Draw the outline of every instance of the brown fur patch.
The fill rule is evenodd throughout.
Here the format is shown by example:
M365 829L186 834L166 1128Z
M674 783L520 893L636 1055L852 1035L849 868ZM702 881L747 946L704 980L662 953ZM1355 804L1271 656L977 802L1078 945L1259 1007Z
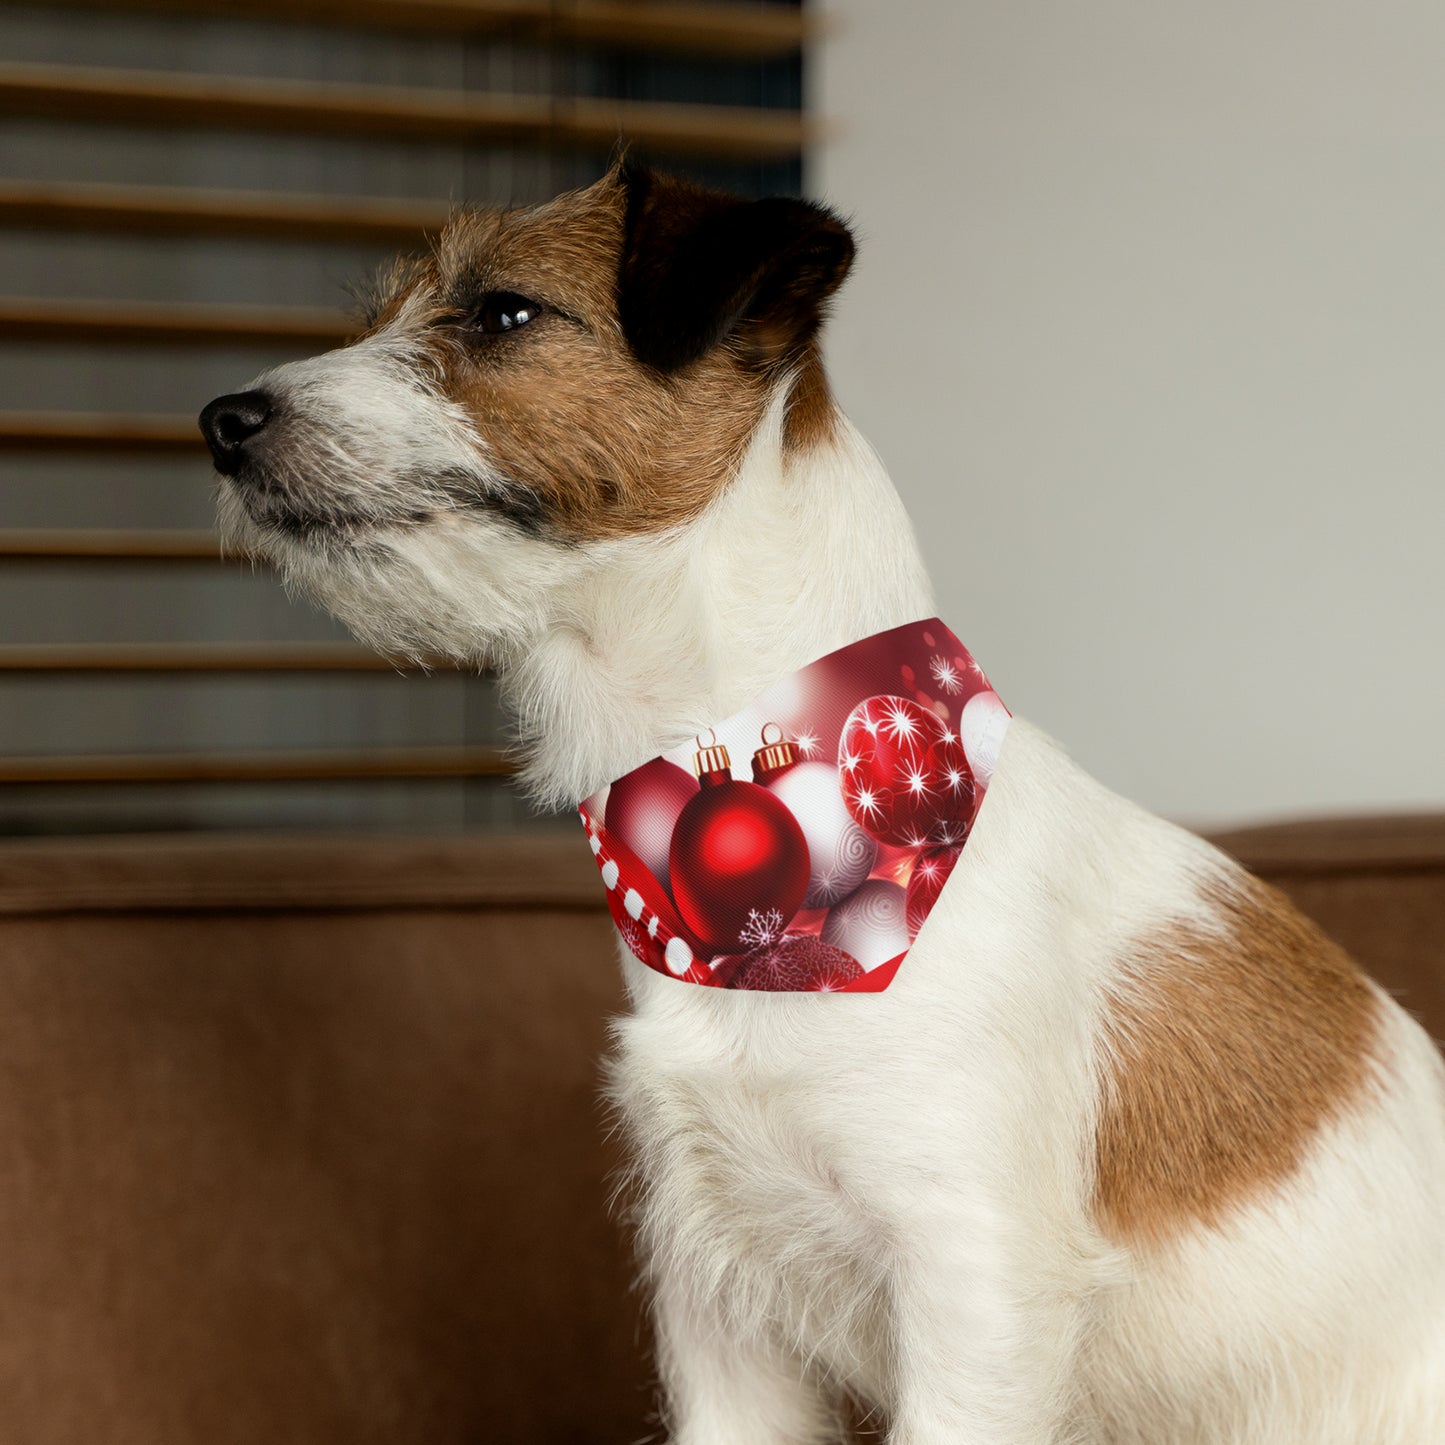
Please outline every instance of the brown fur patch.
M793 454L830 442L834 437L838 415L836 406L816 345L810 345L798 370L787 408L784 438L785 448Z
M618 276L627 200L616 172L594 186L527 210L459 212L440 239L434 257L405 273L378 305L378 326L392 324L417 337L431 357L444 391L473 417L491 464L530 499L548 530L570 540L589 540L655 532L687 522L701 512L729 483L765 410L777 372L759 367L741 339L727 340L682 370L668 375L638 361L627 344L618 315ZM790 449L824 440L831 430L832 403L816 352L810 347L787 420ZM513 291L543 304L542 315L514 332L483 338L465 325L470 308L492 291Z
M566 536L597 538L655 531L691 520L729 481L762 414L767 389L720 347L677 378L661 377L632 358L617 321L616 284L622 220L620 200L613 191L595 189L533 211L468 218L468 224L452 231L441 254L443 292L479 282L485 289L510 289L539 299L552 308L517 334L479 351L453 346L443 362L447 391L476 417L491 458L507 477L540 497L546 517Z
M1191 1224L1219 1225L1235 1209L1283 1183L1297 1170L1318 1131L1364 1095L1372 1075L1372 1050L1379 1026L1379 1000L1355 965L1275 890L1241 873L1237 883L1211 897L1222 925L1217 932L1180 921L1141 941L1130 981L1112 996L1105 1028L1105 1078L1096 1138L1095 1215L1110 1235L1135 1243L1160 1243Z

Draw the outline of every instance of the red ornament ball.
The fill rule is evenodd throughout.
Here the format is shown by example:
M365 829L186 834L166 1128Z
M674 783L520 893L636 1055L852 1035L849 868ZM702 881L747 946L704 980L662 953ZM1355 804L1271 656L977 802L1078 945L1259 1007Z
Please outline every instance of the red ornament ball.
M714 953L737 953L742 933L756 917L777 909L785 925L797 911L809 886L809 852L803 832L787 807L766 788L717 772L703 773L701 788L680 813L670 844L669 869L673 897L688 931Z
M698 783L689 772L662 758L656 758L614 782L608 792L605 808L605 826L612 837L625 843L664 888L669 887L669 848L676 821L686 803L698 792Z
M960 744L933 712L904 697L878 694L857 705L844 723L839 746L840 782L844 801L859 826L880 842L911 848L961 843L975 807L976 787Z
M935 832L940 843L962 845L977 809L979 798L978 784L959 738L945 730L944 736L931 747L929 756L930 770L937 789L937 824Z
M908 935L911 942L915 937L941 893L961 853L961 847L942 847L929 850L918 857L906 889L905 912Z
M857 959L840 949L824 943L813 935L785 934L776 942L745 956L726 984L729 988L776 992L835 992L864 975Z

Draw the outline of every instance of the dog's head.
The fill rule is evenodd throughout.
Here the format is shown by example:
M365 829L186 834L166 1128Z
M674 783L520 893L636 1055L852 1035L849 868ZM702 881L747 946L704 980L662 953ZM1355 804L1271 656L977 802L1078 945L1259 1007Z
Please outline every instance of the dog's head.
M200 417L219 474L222 525L232 543L266 556L369 640L389 649L480 658L502 652L545 618L539 600L550 582L615 549L687 526L725 489L781 385L789 387L787 435L799 447L827 432L832 411L813 345L826 303L850 266L854 246L845 225L821 207L790 199L745 201L623 163L594 186L531 209L459 212L429 256L396 265L379 289L365 334L340 350L265 373L244 392L215 399Z

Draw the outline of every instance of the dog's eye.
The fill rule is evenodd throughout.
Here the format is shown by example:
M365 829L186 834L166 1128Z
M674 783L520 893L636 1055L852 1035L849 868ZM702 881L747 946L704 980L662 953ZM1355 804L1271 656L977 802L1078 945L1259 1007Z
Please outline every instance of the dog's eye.
M516 329L535 319L543 309L540 304L518 293L501 291L486 294L471 317L477 329L486 334L498 334Z

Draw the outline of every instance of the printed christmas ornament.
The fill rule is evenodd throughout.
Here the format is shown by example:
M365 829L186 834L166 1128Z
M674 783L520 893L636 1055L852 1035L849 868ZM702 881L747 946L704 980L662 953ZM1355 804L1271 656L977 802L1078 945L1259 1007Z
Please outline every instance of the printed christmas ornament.
M906 888L905 905L907 934L911 943L939 897L962 851L962 847L943 847L927 851L917 858Z
M877 841L913 848L962 842L976 805L976 788L963 749L936 714L899 695L872 696L856 706L844 724L838 752L842 797L854 821Z
M816 936L790 933L746 956L728 981L731 988L773 992L838 992L862 977L864 972L858 961L843 951L824 942Z
M939 801L932 833L940 844L961 845L965 840L977 811L979 790L962 745L956 736L947 734L930 749L930 765L939 790Z
M769 785L770 790L792 813L802 828L809 852L809 883L802 907L809 909L831 906L850 894L868 877L878 853L878 843L856 823L843 799L838 770L830 764L818 761L796 763Z
M673 897L684 924L701 943L716 953L735 953L750 916L775 909L788 919L798 910L809 885L808 847L801 827L786 806L764 787L732 777L727 748L713 745L702 748L694 759L700 789L680 812L670 845L669 866Z
M612 785L607 798L604 821L609 835L627 846L665 889L669 887L669 850L677 819L684 806L699 791L696 779L688 772L663 758L656 758L629 773Z
M822 941L841 949L855 958L866 971L876 968L906 951L910 942L906 920L905 890L895 882L872 878L830 911L821 931Z
M986 787L992 778L1010 718L1008 711L996 693L986 689L969 698L962 710L960 720L960 733L962 744L969 766L981 787Z
M752 781L765 786L770 786L798 764L799 759L796 745L786 738L778 724L771 722L764 725L761 734L763 744L752 756ZM768 735L771 730L775 735L771 740Z
M981 808L1008 717L976 663L949 630L932 618L865 637L781 679L746 707L719 723L707 746L679 745L584 801L579 808L606 887L608 907L633 957L660 975L700 985L770 992L877 992L889 987ZM752 743L751 782L735 776L718 732L737 748Z

